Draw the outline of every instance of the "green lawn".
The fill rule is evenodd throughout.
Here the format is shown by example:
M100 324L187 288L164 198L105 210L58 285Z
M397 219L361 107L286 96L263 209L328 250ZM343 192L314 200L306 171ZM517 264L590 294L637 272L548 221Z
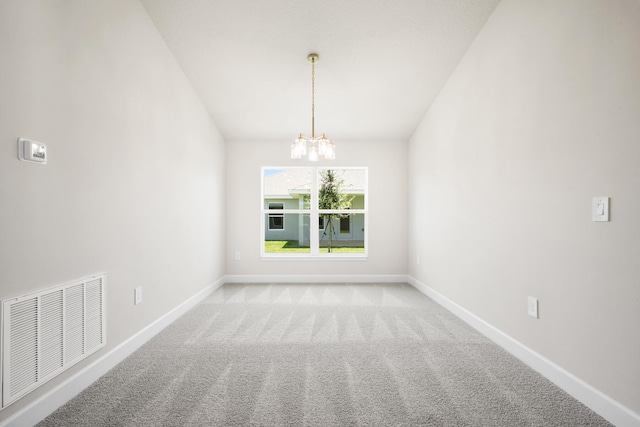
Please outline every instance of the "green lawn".
M309 246L300 246L297 241L292 241L265 241L265 253L310 253L310 249ZM332 245L332 253L364 253L364 247L342 246L338 241ZM320 247L320 253L328 253L328 248L324 247Z

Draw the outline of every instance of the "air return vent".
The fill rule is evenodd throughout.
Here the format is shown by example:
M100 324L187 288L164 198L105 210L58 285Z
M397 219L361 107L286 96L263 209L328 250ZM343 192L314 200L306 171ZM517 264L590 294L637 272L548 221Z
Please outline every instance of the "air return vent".
M100 274L44 291L2 301L2 409L105 345L106 340L104 300L105 274Z

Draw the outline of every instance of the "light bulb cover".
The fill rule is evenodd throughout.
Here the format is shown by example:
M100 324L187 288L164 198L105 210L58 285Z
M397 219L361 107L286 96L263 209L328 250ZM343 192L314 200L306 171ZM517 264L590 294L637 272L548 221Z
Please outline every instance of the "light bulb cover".
M294 142L291 146L291 159L295 159L298 160L302 158L302 155L298 145Z
M311 161L318 161L319 159L318 147L314 145L309 149L308 160Z

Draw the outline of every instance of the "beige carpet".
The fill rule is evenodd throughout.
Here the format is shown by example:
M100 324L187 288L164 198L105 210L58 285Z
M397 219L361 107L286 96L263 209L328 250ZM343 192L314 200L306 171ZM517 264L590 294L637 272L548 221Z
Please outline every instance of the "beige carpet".
M227 284L170 326L105 376L42 422L41 426L185 426L288 425L338 426L347 425L380 426L604 426L610 424L407 284L345 284L313 285L291 284Z

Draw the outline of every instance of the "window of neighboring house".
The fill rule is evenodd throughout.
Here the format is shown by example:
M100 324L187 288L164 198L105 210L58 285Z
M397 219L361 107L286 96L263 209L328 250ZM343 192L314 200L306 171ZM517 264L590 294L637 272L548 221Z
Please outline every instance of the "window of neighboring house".
M269 213L269 221L268 230L284 230L284 214L280 213ZM268 207L269 211L276 210L284 210L284 203L269 202Z
M348 216L346 217L341 217L340 220L340 233L345 234L351 233L350 232L350 217Z
M343 167L339 168L317 167L280 167L276 168L262 167L262 174L262 256L270 257L366 257L368 253L367 248L367 193L368 169L363 167Z

